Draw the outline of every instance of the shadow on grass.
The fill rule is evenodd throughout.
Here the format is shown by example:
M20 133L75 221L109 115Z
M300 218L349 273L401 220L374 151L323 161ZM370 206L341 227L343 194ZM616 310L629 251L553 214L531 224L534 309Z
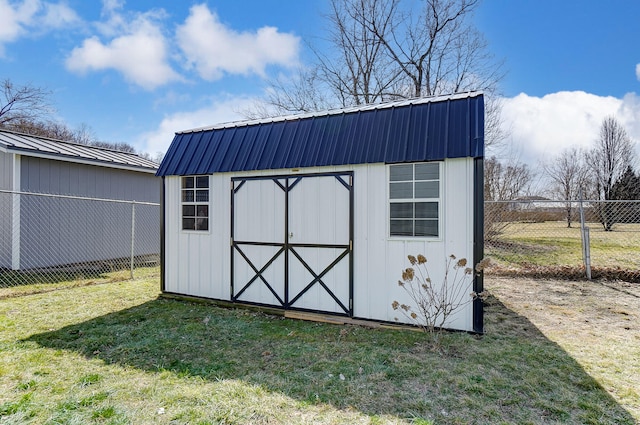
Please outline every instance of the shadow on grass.
M305 404L326 403L340 409L355 409L369 416L390 415L405 419L420 418L438 423L544 423L549 422L634 424L634 419L558 345L545 338L531 322L508 309L495 298L489 298L486 312L487 334L481 337L460 333L444 334L440 351L433 351L422 333L407 331L377 330L352 326L337 326L285 319L245 310L229 310L206 305L159 298L135 307L28 338L41 346L77 352L90 359L98 358L107 363L133 367L149 372L170 371L180 376L197 376L213 382L232 379L284 394Z

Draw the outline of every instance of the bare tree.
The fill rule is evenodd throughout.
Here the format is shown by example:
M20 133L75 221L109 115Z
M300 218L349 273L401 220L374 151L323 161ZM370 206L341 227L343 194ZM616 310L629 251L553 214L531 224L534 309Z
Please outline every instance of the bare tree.
M18 121L14 121L6 128L12 131L64 141L93 146L131 153L136 153L135 147L123 142L107 142L97 139L90 127L86 124L81 124L78 128L74 129L61 122L49 121L33 121L22 120Z
M596 140L594 146L587 156L587 160L599 191L600 199L608 200L612 199L611 194L614 183L621 177L627 168L631 165L633 157L633 143L626 130L614 117L609 116L604 119L600 128L599 136Z
M363 15L363 23L385 48L387 55L395 64L399 72L396 85L398 91L394 94L401 97L420 97L478 89L493 90L499 78L499 67L488 52L486 40L468 20L478 5L478 0L428 0L419 3L421 10L401 9L399 0L394 0L396 8L391 11L394 24L383 26L385 16ZM348 5L353 8L354 0L334 0ZM376 2L376 0L357 0L355 6L359 3Z
M598 137L593 148L586 156L587 161L591 175L595 183L596 192L598 199L607 201L614 199L613 194L614 185L622 176L632 162L634 152L632 141L625 129L614 117L608 116L603 120ZM611 231L615 220L612 206L605 202L599 210L600 219L605 231Z
M3 84L3 96L0 100L0 127L12 131L59 140L105 148L131 153L136 153L136 149L128 143L120 142L105 142L98 139L88 125L82 123L78 128L74 129L63 123L49 119L53 109L50 104L49 99L51 92L42 88L30 85L18 86L14 85L9 79L4 79Z
M343 107L408 98L429 96L474 90L483 90L489 94L496 94L502 75L502 65L489 53L486 40L470 22L470 17L478 5L478 0L426 0L419 2L400 0L330 0L330 12L325 17L327 24L327 49L321 49L311 46L315 59L313 66L305 69L286 83L281 78L272 83L265 102L273 108L263 108L262 112L271 113L307 112L330 107ZM488 127L486 145L494 144L500 137L499 127L499 103L487 104L487 125L496 125L495 131Z
M99 141L98 140L94 132L90 126L85 123L81 123L73 132L73 136L70 140L76 143L82 144L91 145Z
M336 106L326 98L319 82L316 68L298 67L295 75L289 76L281 75L269 82L269 87L266 92L265 101L256 103L249 108L237 111L249 119L267 118L276 115L282 115L311 112L329 109Z
M559 196L561 200L566 201L565 208L567 225L570 229L572 222L572 205L571 201L577 200L586 182L586 168L583 162L583 155L577 148L573 147L565 150L552 161L543 166L545 174L550 178L554 185L554 193Z
M131 153L136 153L136 148L131 145L127 143L123 142L110 142L96 141L89 144L92 146L114 150L122 152Z
M329 43L336 48L330 51L336 53L329 56L315 50L319 77L337 97L341 106L348 106L372 103L394 96L390 90L401 70L392 68L393 59L389 56L385 41L391 34L400 17L398 0L333 0L330 2L331 12L325 17L329 24Z
M506 164L502 164L496 157L491 157L484 160L484 192L485 200L490 201L505 201L514 200L527 193L533 177L532 173L526 164L521 163L517 161L512 161ZM485 239L489 242L494 241L496 237L502 233L509 223L511 205L506 202L492 202L485 205L484 227Z
M0 127L8 128L14 123L39 121L48 118L53 110L49 102L50 91L31 85L27 85L19 86L12 83L10 79L5 79L2 83L2 97L0 100Z
M71 128L64 124L58 122L48 121L39 121L22 119L20 120L13 120L8 125L4 126L9 130L21 133L44 137L58 140L71 141L75 141L75 133Z
M533 174L527 165L516 161L512 161L506 164L502 164L496 157L490 157L484 161L484 173L485 177L484 188L485 200L494 201L513 200L526 193L533 178Z

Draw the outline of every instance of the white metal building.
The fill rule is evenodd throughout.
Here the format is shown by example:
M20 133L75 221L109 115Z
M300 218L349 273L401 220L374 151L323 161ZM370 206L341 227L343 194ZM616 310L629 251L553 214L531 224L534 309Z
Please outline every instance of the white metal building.
M407 255L425 254L433 281L443 278L445 261L451 253L476 265L482 258L483 197L484 109L482 93L475 92L279 118L231 123L177 133L157 173L163 177L162 292L230 302L345 316L385 322L403 318L391 307L392 300L408 301L397 283L404 268L408 267ZM472 301L452 318L447 328L483 333L482 301ZM471 278L467 292L482 290L482 276Z

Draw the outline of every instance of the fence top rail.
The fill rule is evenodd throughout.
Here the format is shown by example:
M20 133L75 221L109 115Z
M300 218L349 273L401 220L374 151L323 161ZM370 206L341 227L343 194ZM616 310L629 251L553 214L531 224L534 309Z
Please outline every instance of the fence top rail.
M586 204L590 203L594 204L607 203L639 203L640 205L640 200L576 200L485 200L485 203L506 204L560 204L575 203L577 204L581 202Z
M146 205L155 206L159 206L159 203L149 202L130 200L121 200L100 198L96 198L77 196L71 195L49 194L44 193L28 192L5 190L0 189L0 193L4 193L16 195L38 196L43 197L47 197L69 199L91 201L106 202L126 204Z

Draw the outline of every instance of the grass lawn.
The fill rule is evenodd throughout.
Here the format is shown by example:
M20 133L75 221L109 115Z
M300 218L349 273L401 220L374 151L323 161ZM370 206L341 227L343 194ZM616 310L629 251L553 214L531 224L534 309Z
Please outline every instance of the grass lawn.
M559 290L539 282L518 286L518 280L487 280L488 288L495 291L486 308L486 335L476 336L463 333L445 333L440 350L433 350L422 333L405 330L384 330L296 321L246 310L230 310L202 304L159 298L157 275L141 279L88 286L72 286L44 293L21 294L0 299L0 424L287 424L291 423L364 424L408 423L421 424L516 423L633 424L640 421L640 364L640 291L637 286L621 288L593 287L595 292L575 297L585 305L562 306L551 299L545 309L540 303ZM589 316L590 301L601 308L611 302L611 310L598 311L597 315L631 320L611 320L585 329L583 319ZM602 297L602 291L614 291L616 301ZM519 296L510 297L512 284ZM625 338L615 338L618 327ZM574 284L562 281L559 288ZM578 287L597 284L581 282Z
M501 234L491 241L487 241L485 245L486 255L492 258L498 265L507 266L532 265L537 266L583 266L581 236L579 223L570 228L566 228L566 222L558 221L556 222L515 222L501 226ZM619 223L614 226L614 231L605 232L599 223L589 223L591 247L591 259L593 268L620 268L636 272L640 277L640 224L627 224Z

